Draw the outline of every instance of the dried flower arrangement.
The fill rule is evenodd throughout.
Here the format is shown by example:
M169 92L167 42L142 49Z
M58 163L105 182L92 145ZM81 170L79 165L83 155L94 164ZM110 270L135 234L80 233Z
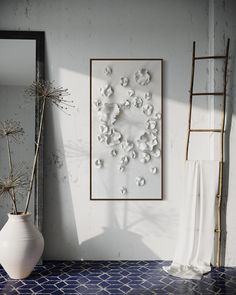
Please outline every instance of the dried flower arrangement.
M43 124L45 112L45 108L47 103L52 103L61 110L67 113L68 107L73 107L73 101L64 99L70 95L67 89L60 87L55 87L54 82L44 81L36 81L30 86L25 91L27 95L34 98L38 98L41 107L39 123L39 128L37 136L36 147L34 159L29 181L28 182L27 176L26 169L22 166L16 169L14 169L11 151L10 139L17 143L24 133L24 131L19 122L8 120L0 123L0 137L6 139L8 155L9 169L9 175L4 178L0 178L0 197L5 196L10 197L13 207L13 214L19 214L17 207L17 202L16 193L18 193L22 190L27 190L27 197L24 212L25 215L28 211L28 209L31 197L37 162L39 156L40 144L42 136Z
M14 121L10 120L6 120L8 121L0 122L0 137L2 138L6 138L8 156L9 170L9 174L8 176L4 178L0 178L0 196L5 197L9 196L11 198L13 206L13 213L16 214L18 213L17 209L16 198L16 191L21 188L23 188L26 184L25 172L23 174L23 170L19 169L16 171L14 171L12 158L11 154L11 150L10 141L11 139L17 143L20 138L24 132L19 122Z

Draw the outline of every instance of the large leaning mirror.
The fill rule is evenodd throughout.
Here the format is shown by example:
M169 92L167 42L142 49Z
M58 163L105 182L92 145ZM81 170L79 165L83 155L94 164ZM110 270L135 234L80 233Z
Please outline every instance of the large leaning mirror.
M26 182L30 179L31 170L35 153L35 140L38 133L40 106L37 97L30 97L25 90L35 81L44 79L44 32L14 31L0 31L0 124L10 123L13 128L22 128L23 132L9 137L9 141L3 135L0 139L0 179L6 179L10 169L9 160L9 144L10 146L10 160L14 169L16 174L26 174ZM38 161L37 163L31 199L29 206L29 210L32 214L35 225L41 230L42 222L43 179L42 140L41 142ZM2 194L0 201L0 228L2 228L7 219L7 213L12 211L12 205ZM26 199L27 189L22 188L17 197L17 206L19 211L23 211Z

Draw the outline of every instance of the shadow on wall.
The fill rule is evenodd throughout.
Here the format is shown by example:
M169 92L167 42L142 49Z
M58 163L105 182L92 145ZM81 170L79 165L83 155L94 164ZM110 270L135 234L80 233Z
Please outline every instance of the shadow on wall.
M51 259L74 259L75 256L78 256L78 249L79 241L73 207L71 189L68 177L68 170L65 159L62 134L59 123L58 125L59 118L58 118L60 110L51 105L47 105L46 114L44 124L44 193L43 208L43 232L45 239L45 251L46 255L44 259L50 258ZM48 59L47 50L45 50L46 56L46 79L50 80L48 72ZM59 147L63 147L63 149L59 149Z
M78 247L79 243L74 212L70 185L68 177L68 170L66 166L65 156L63 152L58 150L58 145L56 142L55 137L57 137L57 142L61 142L62 146L62 140L60 137L60 132L54 121L57 120L56 114L52 115L53 111L50 106L47 111L45 126L50 125L49 133L47 133L47 128L45 128L45 139L48 143L46 146L47 149L45 154L47 157L44 162L45 162L44 171L45 179L47 179L47 185L44 186L44 195L48 197L44 201L44 208L43 221L44 223L43 230L45 238L45 252L49 258L52 259L56 259L66 257L70 260L70 253L74 253L72 255L78 255ZM57 210L53 210L54 207Z
M106 259L128 260L137 259L137 257L143 257L143 259L151 260L162 259L159 255L147 246L151 242L148 242L149 237L156 242L158 248L158 237L163 236L167 239L172 239L175 234L174 224L178 225L178 218L177 214L173 214L170 211L170 216L153 209L153 206L141 208L137 204L136 209L127 202L122 202L122 204L118 204L114 202L110 202L107 207L108 227L103 227L103 231L102 233L83 242L79 245L80 253L80 257L85 260L89 258L97 260L101 259L108 260ZM138 233L134 232L138 228ZM151 233L155 233L154 237ZM106 251L108 247L110 251Z
M80 255L82 258L87 256L86 253L90 253L89 259L94 259L105 260L119 259L126 260L130 260L130 257L141 257L144 252L147 257L152 257L155 259L159 259L144 243L142 240L142 236L138 234L124 229L103 227L103 233L99 235L85 241L81 243L79 247L80 251ZM107 249L109 246L109 254Z
M93 237L79 244L79 258L84 259L93 259L97 260L104 259L130 259L130 257L142 257L145 255L147 259L159 259L158 255L146 246L144 239L148 239L150 233L155 233L153 238L158 242L158 237L163 235L167 239L172 239L176 235L175 230L178 223L178 218L176 208L170 209L168 215L162 210L151 204L145 202L145 206L141 206L139 202L131 204L127 202L104 201L89 201L89 199L84 200L82 196L77 200L75 192L72 201L74 204L74 209L78 208L77 232L79 236L81 229L87 231L86 236L91 236ZM78 167L86 169L89 157L88 149L84 146L83 142L77 139L67 141L64 146L66 156L68 163L72 163L76 167L78 172ZM78 185L86 185L85 183L80 184L77 174L73 173L72 167L70 167L69 176L71 184L71 190L76 189ZM90 203L91 208L90 213L94 210L94 214L85 217L81 217L83 206L87 206L85 201ZM101 229L104 231L98 235L93 236L97 232L101 231L94 222L100 218L105 217L104 223L107 225ZM112 183L112 174L109 182ZM138 233L134 232L138 228Z
M46 117L45 126L50 125L49 135L47 132L47 128L45 128L45 136L47 139L47 144L45 147L45 151L47 156L44 167L44 177L47 181L44 187L44 195L48 197L44 199L44 206L43 221L45 225L43 228L45 239L45 252L48 255L44 258L56 259L65 257L73 259L74 255L78 255L78 247L79 243L74 212L70 185L68 177L68 170L66 166L65 156L62 150L58 151L58 142L64 143L60 137L60 129L56 123L57 117L55 113L53 112L52 107L48 107Z

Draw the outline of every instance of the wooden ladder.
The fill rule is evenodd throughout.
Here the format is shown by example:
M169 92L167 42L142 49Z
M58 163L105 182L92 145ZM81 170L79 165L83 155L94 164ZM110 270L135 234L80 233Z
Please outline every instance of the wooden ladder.
M189 150L190 136L191 132L216 132L220 133L221 139L221 152L219 170L219 182L217 198L218 202L217 208L217 228L214 230L217 234L217 245L216 262L216 266L219 267L221 266L221 207L223 192L223 175L224 153L224 138L225 128L226 106L226 96L227 74L229 51L230 39L228 39L226 48L225 55L213 56L195 56L195 52L196 42L193 42L192 61L192 67L190 89L190 96L189 100L190 100L189 112L188 129L186 151L186 161L189 157ZM195 129L191 127L192 117L192 105L194 96L209 96L207 95L216 96L223 96L223 102L222 121L220 129ZM194 80L195 69L195 65L196 61L208 60L211 59L220 59L224 60L224 83L222 92L193 92Z

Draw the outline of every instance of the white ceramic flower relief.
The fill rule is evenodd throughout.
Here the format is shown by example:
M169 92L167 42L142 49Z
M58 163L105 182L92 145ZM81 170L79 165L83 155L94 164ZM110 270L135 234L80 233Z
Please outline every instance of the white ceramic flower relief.
M134 143L132 141L128 140L124 140L121 145L121 146L125 153L127 153L131 151L134 147Z
M146 183L146 181L144 177L139 177L141 176L137 177L136 177L135 181L137 186L141 186L141 187L145 185Z
M123 156L120 161L121 165L127 165L128 164L130 159L129 158L128 156Z
M121 77L120 80L120 85L124 87L127 87L129 83L129 78L127 77Z
M127 195L128 193L128 191L126 187L122 187L121 190L122 195Z
M157 174L158 172L158 168L156 167L150 167L150 172L153 174Z
M139 85L144 86L148 85L149 84L151 80L151 76L150 72L147 69L143 68L139 70L135 73L135 80Z
M147 100L151 100L152 98L152 93L151 92L147 92L144 94L144 98Z
M105 128L106 125L101 125L100 127L104 128L101 130L104 131L100 133L97 138L100 143L104 143L109 146L112 147L120 144L122 140L122 134L114 128L112 127L110 128L109 126L108 130L106 129Z
M148 116L151 116L153 112L154 108L155 107L151 104L147 104L143 106L143 113Z
M116 145L119 145L121 143L122 139L122 134L118 131L116 129L112 128L110 131L110 133L108 137L106 142L107 144L108 145L112 147Z
M152 94L149 90L149 92L147 92L144 94L144 98L147 100L151 100L152 98Z
M98 116L99 120L108 124L109 125L113 124L116 122L117 118L120 113L120 107L118 104L114 103L106 103L102 105L102 106L98 111Z
M137 152L134 150L132 150L129 152L130 158L135 159L137 158Z
M94 102L95 107L99 110L100 110L103 104L101 99L96 99Z
M159 148L155 147L152 152L152 156L158 158L161 156L161 152Z
M100 133L97 137L97 140L101 143L105 142L106 139L104 135L102 134L101 136Z
M147 143L143 141L139 140L137 141L137 145L140 151L148 151L149 149L149 147Z
M156 113L155 116L157 119L157 120L161 120L162 116L161 117L161 113Z
M112 72L112 68L108 66L106 68L105 66L104 73L106 76L111 76Z
M128 91L128 95L131 97L135 95L135 91L133 89L129 89Z
M156 147L157 147L159 143L158 144L158 139L155 134L151 133L150 136L150 141L148 143L149 149L152 153Z
M122 173L126 170L126 166L124 165L123 165L119 166L120 173L121 171Z
M145 132L138 138L136 143L139 150L142 151L148 151L149 149L148 143L149 141L149 134L146 132Z
M112 86L107 84L108 85L104 85L106 86L100 88L100 92L103 97L108 98L109 98L113 95L114 91Z
M158 145L158 139L155 134L147 132L144 132L137 140L137 147L138 147L140 151L153 151L154 147Z
M130 109L131 107L131 101L128 99L127 99L121 103L121 107L124 109Z
M103 168L104 162L104 161L100 159L96 159L95 162L95 167L100 169Z
M148 130L149 132L156 133L158 132L158 124L156 119L152 118L151 118L147 120L145 126L147 131Z
M104 123L105 124L103 124L99 126L99 130L101 134L105 134L109 132L109 126L108 125Z
M139 158L140 162L146 164L144 163L148 163L151 159L151 157L149 153L145 152L144 152L142 153L141 153Z
M101 175L108 175L112 170L106 170L114 165L117 168L113 171L116 176L115 184L117 183L116 189L120 192L120 197L127 196L129 190L129 198L136 198L135 193L140 190L139 198L143 194L146 199L150 190L150 186L154 185L153 181L156 180L155 185L159 183L161 172L159 167L160 163L158 159L161 155L161 122L162 117L160 112L161 106L156 103L161 96L157 91L155 87L156 79L155 73L151 73L147 62L140 64L139 70L135 72L132 64L132 71L123 71L124 75L119 77L121 69L112 64L104 67L103 81L105 86L100 88L99 83L95 79L97 86L95 94L99 98L93 101L94 106L93 111L97 117L99 124L96 130L97 145L104 155L102 148L107 149L108 157L104 170L97 172ZM136 167L139 172L142 176L134 177L135 181L130 183L126 186L122 186L122 182L135 171ZM96 159L93 165L97 168L104 168L104 159ZM137 187L132 189L135 183ZM131 115L132 120L128 120ZM154 179L152 175L157 175ZM129 126L124 125L128 122ZM118 184L117 180L121 180ZM150 84L151 81L155 82Z
M111 151L111 155L112 157L116 157L118 155L118 151L116 149L112 149Z
M133 107L134 106L137 108L141 108L143 104L143 102L142 98L135 96L132 100Z

